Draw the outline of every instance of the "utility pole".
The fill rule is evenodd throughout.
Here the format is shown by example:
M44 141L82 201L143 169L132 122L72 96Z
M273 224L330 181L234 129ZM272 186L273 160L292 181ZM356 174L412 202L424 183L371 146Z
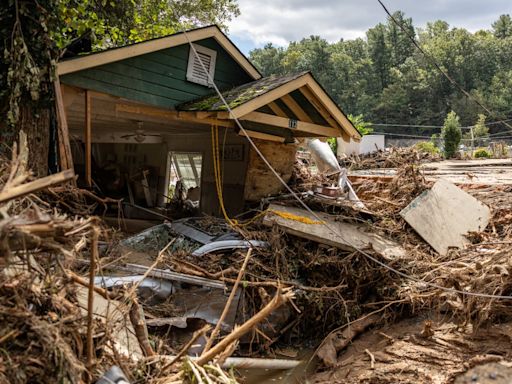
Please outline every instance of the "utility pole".
M474 139L473 126L470 127L471 139L471 157L473 157L474 151Z

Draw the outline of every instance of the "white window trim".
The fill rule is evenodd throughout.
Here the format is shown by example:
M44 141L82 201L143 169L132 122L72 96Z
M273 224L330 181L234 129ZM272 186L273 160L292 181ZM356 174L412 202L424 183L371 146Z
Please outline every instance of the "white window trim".
M217 52L216 51L200 45L196 44L192 44L195 49L198 53L202 53L211 57L211 63L209 71L209 78L206 82L202 79L198 78L193 75L193 64L196 56L192 48L189 49L189 57L186 77L188 81L211 87L213 82L209 80L214 78Z

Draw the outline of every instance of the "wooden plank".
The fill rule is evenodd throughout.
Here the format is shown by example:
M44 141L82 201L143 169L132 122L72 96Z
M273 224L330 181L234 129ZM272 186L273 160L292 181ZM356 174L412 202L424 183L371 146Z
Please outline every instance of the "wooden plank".
M70 144L69 131L65 108L63 98L62 90L58 76L54 82L56 109L58 128L58 140L59 150L60 166L62 170L70 169L74 169L72 154Z
M304 121L309 123L313 123L312 119L309 116L295 100L290 94L286 94L281 97L281 99L290 110L297 116L298 120Z
M75 175L73 169L69 169L59 173L53 174L18 186L5 189L0 192L0 203L4 203L4 202L30 194L54 185L60 184L73 179Z
M171 78L149 73L141 74L138 69L133 70L129 67L124 69L124 73L118 73L115 69L119 69L120 64L115 63L110 65L114 67L112 71L107 67L103 67L88 70L79 75L95 80L111 85L144 93L182 102L191 100L207 93L205 92L197 93L193 93L176 88ZM138 71L140 75L134 75Z
M252 138L275 142L284 143L286 139L283 137L269 134L250 130L244 129L244 130L247 135L248 136ZM245 137L247 136L240 130L239 135Z
M85 152L85 178L87 186L92 187L92 160L91 155L92 149L92 132L91 109L91 94L87 89L85 92L85 123L84 130Z
M271 103L268 103L269 108L278 116L281 117L289 118L289 117L278 104L274 102L269 102Z
M303 209L292 207L270 204L269 211L265 216L262 223L269 226L276 224L287 232L296 236L324 244L331 245L346 250L363 249L372 248L386 259L391 260L405 256L406 251L400 245L377 234L368 232L369 227L338 221L334 221L331 216L320 212L315 212L321 222L313 215ZM289 215L295 219L282 217L279 214ZM314 224L309 224L302 221L314 222Z
M209 125L210 124L215 124L219 126L229 127L233 127L234 125L232 121L222 120L211 118L197 118L195 112L173 111L163 109L149 106L136 105L132 104L118 103L115 107L116 113L122 113L138 115L144 115L163 118L164 119L179 121L185 121Z
M63 83L84 89L92 90L131 100L140 102L145 104L157 106L166 108L170 108L182 102L182 100L177 100L170 98L152 94L116 85L85 76L87 73L80 73L72 77L65 77L60 79Z
M464 236L471 231L483 231L488 224L490 217L490 209L475 198L462 190L447 180L441 179L434 184L431 190L425 191L399 213L415 231L441 255L446 255L450 247L463 248L470 241Z
M341 133L339 129L302 121L293 121L296 125L296 127L290 128L291 119L257 112L252 112L241 117L240 120L244 120L275 126L282 128L287 128L293 131L300 131L309 133L315 136L335 137Z
M307 83L308 86L315 95L317 95L318 99L327 110L335 119L339 123L343 129L342 134L343 139L348 142L351 138L357 141L361 140L361 135L359 133L338 106L318 83L314 79L311 75L308 74L310 79Z

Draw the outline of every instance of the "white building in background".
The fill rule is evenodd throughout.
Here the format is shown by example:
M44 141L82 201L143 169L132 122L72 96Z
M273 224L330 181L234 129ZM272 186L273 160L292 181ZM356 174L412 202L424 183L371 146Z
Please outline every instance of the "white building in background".
M337 139L337 156L341 157L353 155L362 155L378 151L379 150L384 150L385 146L385 135L364 135L359 143L352 140L348 143L341 139Z

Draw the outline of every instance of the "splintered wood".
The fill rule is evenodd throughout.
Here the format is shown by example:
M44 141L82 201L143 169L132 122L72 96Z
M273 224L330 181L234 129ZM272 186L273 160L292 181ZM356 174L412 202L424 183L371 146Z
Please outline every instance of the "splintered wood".
M377 234L369 232L364 226L334 220L330 215L319 212L315 212L316 216L303 209L293 207L271 204L268 209L269 213L264 217L263 224L270 226L275 224L282 228L288 233L310 240L348 250L371 248L386 258L390 260L403 257L406 251L400 245ZM284 215L277 214L274 212L282 212L288 215L289 219ZM320 218L321 222L317 219Z
M469 242L465 236L468 232L483 231L488 225L491 213L489 208L470 195L446 180L441 179L435 183L432 189L424 192L410 203L400 214L415 231L441 255L445 255L451 247L462 248Z

